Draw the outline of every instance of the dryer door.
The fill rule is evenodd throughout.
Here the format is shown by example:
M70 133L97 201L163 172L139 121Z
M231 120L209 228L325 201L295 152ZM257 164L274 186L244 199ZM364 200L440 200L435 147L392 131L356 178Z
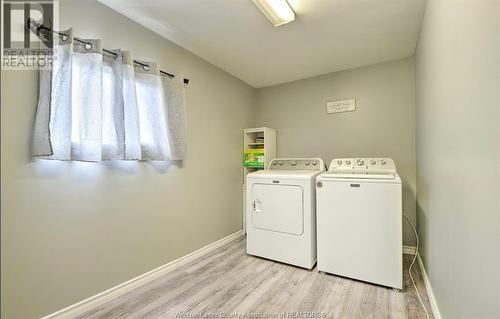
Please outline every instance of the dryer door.
M301 186L295 185L291 185L261 184L257 183L252 185L252 227L260 229L296 235L301 235L303 232L303 212L304 208L303 199L303 190Z

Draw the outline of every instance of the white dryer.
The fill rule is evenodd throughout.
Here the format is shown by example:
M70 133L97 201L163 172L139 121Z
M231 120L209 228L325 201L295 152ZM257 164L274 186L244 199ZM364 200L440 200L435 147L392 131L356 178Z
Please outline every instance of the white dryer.
M328 171L318 176L316 184L317 192L317 230L318 252L318 270L325 272L395 288L402 289L402 193L401 180L397 173L393 160L385 158L363 158L349 159L333 159Z
M309 269L313 267L316 261L316 246L315 181L317 175L325 171L325 165L320 158L273 159L267 170L257 171L247 175L247 207L246 211L247 223L247 253L250 254Z

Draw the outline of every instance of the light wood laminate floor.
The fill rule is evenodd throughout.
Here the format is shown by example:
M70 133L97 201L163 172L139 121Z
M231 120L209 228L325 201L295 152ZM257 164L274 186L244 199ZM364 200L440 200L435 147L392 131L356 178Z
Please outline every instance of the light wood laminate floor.
M407 272L412 256L404 254L404 288L402 292L358 281L317 272L316 268L310 271L264 259L247 255L245 251L245 239L238 239L188 264L134 290L89 311L78 317L82 319L125 318L198 318L203 319L236 318L275 319L356 318L426 318L419 303ZM418 265L415 265L413 274L429 311L430 307Z

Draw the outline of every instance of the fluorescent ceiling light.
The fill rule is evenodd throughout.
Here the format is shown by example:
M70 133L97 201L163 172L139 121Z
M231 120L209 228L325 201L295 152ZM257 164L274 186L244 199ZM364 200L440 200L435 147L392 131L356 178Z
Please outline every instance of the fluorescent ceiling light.
M295 14L286 0L253 0L253 1L276 28L277 27L295 20Z

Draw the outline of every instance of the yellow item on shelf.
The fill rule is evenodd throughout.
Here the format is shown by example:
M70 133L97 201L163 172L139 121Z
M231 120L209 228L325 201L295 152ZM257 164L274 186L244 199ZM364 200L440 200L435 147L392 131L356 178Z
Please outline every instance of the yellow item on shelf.
M244 152L243 163L245 167L252 167L263 168L264 166L264 158L265 150L263 149L245 149Z

